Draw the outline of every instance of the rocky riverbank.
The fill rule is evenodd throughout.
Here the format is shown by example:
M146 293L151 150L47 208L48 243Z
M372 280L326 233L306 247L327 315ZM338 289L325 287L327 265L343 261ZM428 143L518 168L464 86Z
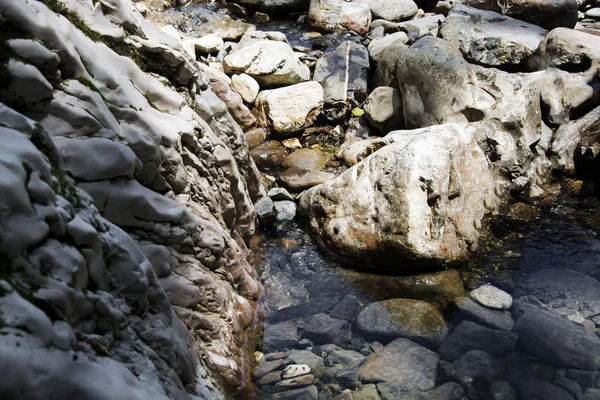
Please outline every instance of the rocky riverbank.
M600 388L598 267L590 261L572 269L554 264L519 277L514 286L463 287L464 269L455 269L503 238L502 226L511 230L561 209L564 193L580 198L580 208L598 208L597 146L600 121L600 4L583 0L488 2L483 1L329 0L193 4L116 0L0 0L0 119L3 198L0 217L2 368L13 374L0 387L3 396L13 397L27 386L29 398L201 398L256 397L279 399L454 399L596 399ZM260 247L256 227L269 232L264 258L252 258L247 246ZM253 355L262 316L266 319L260 354ZM299 219L312 235L311 240L297 224ZM98 386L80 383L93 375ZM477 286L495 279L476 279Z

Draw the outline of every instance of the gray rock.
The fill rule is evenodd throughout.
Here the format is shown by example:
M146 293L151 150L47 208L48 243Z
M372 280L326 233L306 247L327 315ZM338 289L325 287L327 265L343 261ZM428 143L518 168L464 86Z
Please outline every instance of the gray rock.
M311 385L306 387L297 389L289 390L280 393L276 393L264 398L267 400L318 400L318 389L313 385Z
M311 230L324 246L345 262L365 267L398 269L404 266L440 265L465 259L476 245L482 221L486 213L495 207L494 181L487 160L472 136L456 125L450 124L415 131L396 131L387 135L378 145L380 149L336 178L306 192L299 200L299 213L307 218ZM388 232L405 232L402 236Z
M380 86L385 86L397 88L398 86L396 75L396 67L397 61L401 54L407 50L408 36L403 32L396 32L383 37L371 40L368 46L369 57L371 61L372 69L374 69L373 76L371 80L371 87L376 88Z
M326 355L324 359L326 366L331 367L336 365L340 365L356 369L364 362L365 356L355 351L342 349L336 346L336 347L328 350Z
M512 386L508 382L504 381L495 381L491 383L491 384L488 390L490 394L494 400L517 400L517 396L516 392Z
M313 371L320 367L324 366L324 362L323 358L307 350L292 350L287 353L287 360L296 364L304 364L309 366Z
M515 333L490 329L470 321L462 321L451 333L443 344L439 348L440 355L447 360L453 361L472 350L480 350L485 351L496 357L501 357L514 351L517 340L517 336Z
M402 104L400 94L397 89L390 87L378 87L369 94L364 105L365 114L370 123L377 129L385 134L391 130L400 128L403 124Z
M529 353L537 357L540 361L559 366L592 370L600 369L600 338L593 333L588 331L584 328L539 306L520 300L513 305L513 313L516 317L516 323L514 331L519 335L519 344Z
M274 204L273 200L269 197L264 197L257 203L255 207L257 216L259 220L260 225L264 227L268 227L272 225L274 218Z
M360 3L368 5L371 11L373 18L382 19L389 21L403 21L411 18L417 13L418 7L413 0L394 0L390 1L380 0L360 0Z
M288 349L292 349L295 348L298 341L298 334L296 321L288 321L277 324L269 324L264 328L263 339L263 351L266 353Z
M285 189L284 188L274 187L275 188L271 188L268 192L268 196L274 201L282 201L280 200L294 201L294 199L290 193Z
M275 370L279 369L284 366L288 362L284 359L278 359L271 361L264 361L259 364L253 372L253 378L258 379Z
M484 351L478 350L472 350L465 354L453 363L455 370L455 378L465 387L481 384L481 381L490 383L502 377L504 372L500 363L492 356Z
M529 62L530 66L536 69L545 69L551 67L555 67L573 72L582 72L587 70L592 66L593 60L600 58L600 37L583 31L563 28L558 28L551 31L540 44L538 50Z
M305 10L309 4L309 0L241 0L239 3L245 6L251 7L253 9L259 10L267 13L271 12L275 12L275 13L284 11L285 12L293 10Z
M359 370L359 379L363 382L372 383L387 382L402 385L409 389L426 390L432 389L435 385L439 360L439 356L431 351L405 339L396 339L386 346L367 357L367 358Z
M332 383L351 390L355 389L359 386L358 377L358 372L356 368L350 368L345 366L337 365L338 366L329 367L325 369L319 377L320 381L327 383Z
M578 18L578 5L576 0L555 0L550 2L541 0L514 0L509 4L499 3L495 1L483 0L459 0L458 3L464 4L486 10L490 10L549 29L553 29L559 27L573 28L577 22Z
M487 284L479 287L470 292L470 297L482 305L492 309L503 310L507 310L511 308L513 299L508 293L491 285Z
M358 314L361 308L361 305L357 297L353 295L346 295L331 311L329 315L334 318L346 320L350 323L352 323Z
M555 400L574 400L574 397L569 394L568 392L561 388L548 382L536 380L528 380L521 384L518 389L519 394L521 398L528 399Z
M281 200L283 201L278 201L274 202L275 219L277 224L285 223L294 220L296 216L296 211L297 207L295 202L286 200Z
M416 300L402 299L391 299L370 304L360 312L353 325L353 330L367 340L380 342L386 344L400 337L422 344L427 347L437 348L447 335L448 331L442 316L436 308L428 303Z
M341 0L311 0L308 15L309 26L316 30L328 32L336 32L341 29L352 31L360 35L364 35L368 32L371 21L371 12L368 5L355 2L348 2Z
M553 381L553 384L559 387L560 387L570 393L573 397L577 397L578 395L582 394L582 390L580 385L576 382L572 380L565 378L560 378Z
M598 386L597 384L600 380L600 371L590 371L574 369L568 369L567 372L566 377L571 380L577 383L580 387L582 391L586 391L587 389L594 388Z
M490 310L480 305L468 298L464 298L460 299L457 299L456 303L460 317L473 321L489 328L508 331L512 331L514 325L514 321L510 313L506 311L496 311Z
M313 80L318 82L323 86L324 94L324 115L331 120L338 120L343 118L355 107L363 103L367 97L367 81L369 70L369 57L367 49L359 44L347 41L340 44L334 52L328 53L318 60L314 71Z
M311 317L306 320L307 325L302 333L302 337L310 340L316 344L326 344L331 343L339 345L344 345L351 339L350 325L347 321L332 318L325 314L318 314Z
M460 49L466 59L476 63L491 66L517 66L521 64L537 50L547 31L541 27L523 22L491 11L486 11L462 5L456 5L450 12L440 27L440 36Z

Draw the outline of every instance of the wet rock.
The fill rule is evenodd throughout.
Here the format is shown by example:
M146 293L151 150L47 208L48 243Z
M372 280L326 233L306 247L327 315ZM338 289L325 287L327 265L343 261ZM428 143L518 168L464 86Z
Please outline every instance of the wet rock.
M243 73L239 75L234 75L231 77L232 85L236 91L243 99L246 103L253 104L257 98L260 88L258 82L248 74Z
M514 321L510 313L506 311L496 311L490 310L478 304L472 300L467 298L462 298L456 300L456 305L459 312L458 314L459 318L467 319L487 327L489 328L508 331L512 331L514 325Z
M505 7L494 1L480 0L459 0L458 3L464 4L486 10L490 10L499 13L549 29L561 27L573 28L578 20L578 5L576 0L557 0L550 2L539 0L515 0Z
M353 330L367 340L380 342L384 344L401 337L434 348L440 345L445 338L448 331L443 318L439 311L433 306L425 302L405 299L391 299L370 304L360 312L353 325Z
M493 381L490 386L488 390L490 394L494 400L517 400L517 395L515 389L508 382L504 381Z
M307 170L321 170L326 164L328 159L326 155L318 149L302 148L291 153L287 158L283 164L284 168L289 168L294 167Z
M301 149L302 145L299 139L297 138L289 138L284 140L283 139L282 143L287 149L294 150Z
M285 379L297 377L303 375L309 374L311 370L311 369L308 365L298 364L293 364L286 366L283 371L281 377Z
M394 0L390 1L378 0L361 0L360 2L369 6L373 17L377 19L383 19L389 21L401 21L409 19L417 13L418 7L413 0Z
M386 133L391 130L400 128L403 124L402 101L398 90L391 87L378 87L370 93L364 105L365 114L370 123L381 132Z
M297 207L295 202L286 200L282 200L274 202L274 210L275 220L277 224L283 224L294 220L296 216L296 211Z
M339 365L335 366L324 369L318 379L323 382L336 384L342 387L350 389L354 389L359 386L358 377L358 373L357 369Z
M381 400L378 393L377 388L374 384L369 384L363 386L363 387L352 392L352 400Z
M246 73L255 79L260 85L263 88L275 87L285 85L292 85L310 79L310 72L308 68L300 62L289 45L283 42L267 40L262 40L231 53L224 59L223 66L226 73L231 74L237 74Z
M355 2L346 2L342 0L311 0L308 15L310 27L316 30L327 32L335 32L339 30L347 30L352 31L360 35L367 34L371 20L371 12L368 5Z
M341 346L347 343L351 337L350 324L345 321L329 317L328 315L323 313L312 316L306 320L307 325L302 333L302 337L310 340L316 344L324 344L333 343Z
M268 192L268 196L274 201L280 201L285 200L290 201L294 201L294 199L290 193L285 189L284 188L274 187L275 188L271 188Z
M470 297L480 304L489 308L499 310L507 310L511 308L513 299L509 294L500 289L488 284L479 287L470 292Z
M437 306L440 310L444 310L449 306L454 304L455 299L465 295L463 284L458 273L455 269L449 269L437 272L408 276L394 276L375 274L364 271L357 272L357 271L346 269L341 273L360 289L371 296L376 300L386 300L395 297L399 293L408 298L426 301Z
M276 386L288 388L295 388L304 387L312 384L315 379L314 375L308 374L306 375L298 376L283 380L277 383Z
M340 44L334 52L328 53L318 60L314 71L313 80L320 83L324 91L324 115L331 120L341 120L354 108L360 105L367 97L367 79L370 65L368 51L363 45L347 41Z
M483 383L487 386L493 381L502 377L504 372L501 364L492 356L484 351L478 350L474 350L468 352L453 363L455 370L455 376L459 383L466 387L477 385L481 387Z
M518 389L519 394L521 398L528 399L555 400L574 400L574 397L570 395L567 391L557 386L547 382L536 380L528 380L521 384Z
M252 149L250 153L254 161L259 168L270 169L277 169L281 167L287 156L285 149L281 143L274 140L270 140L259 145Z
M586 318L600 313L600 299L598 295L600 291L600 282L588 275L566 268L542 268L522 276L515 283L515 295L520 296L527 294L535 296L551 307L553 312L564 316L575 314L579 314Z
M368 50L370 58L374 71L370 86L376 88L380 86L385 86L397 88L396 71L396 63L401 54L407 50L408 36L403 32L396 32L380 38L374 39L368 44Z
M266 90L259 93L256 103L260 113L263 115L264 122L271 126L276 133L286 136L299 131L312 125L314 121L321 112L323 107L323 89L319 83L315 82L304 82L282 88L270 90Z
M263 336L263 352L270 352L295 348L298 341L298 334L296 321L287 321L276 324L269 324L265 326Z
M298 192L316 186L333 179L334 174L322 171L313 171L295 167L289 168L279 175L279 181L292 192Z
M439 356L431 351L412 342L405 339L396 339L386 346L367 357L367 358L359 370L359 378L362 382L373 383L385 382L402 385L409 389L426 390L432 389L435 385L439 360Z
M540 361L559 366L592 370L600 368L600 338L584 328L537 305L529 303L520 299L513 306L513 313L516 317L515 331L519 336L519 344L529 353L537 357Z
M265 398L265 400L318 400L318 391L314 384L306 387L273 394Z
M397 270L422 266L439 266L463 260L476 248L484 215L495 208L494 180L485 156L471 135L457 125L448 124L425 133L410 131L396 131L385 136L391 143L372 154L334 179L308 191L300 198L299 213L308 219L310 229L325 247L345 262L364 267ZM404 232L400 236L389 232Z
M342 319L352 323L358 314L361 308L361 305L357 297L352 295L347 295L333 308L329 314L334 318Z
M257 379L255 379L258 386L259 385L269 385L274 384L280 381L281 381L281 372L282 371L278 370L276 371L272 371L265 374L261 377Z
M462 5L457 5L450 12L440 27L440 36L460 49L466 59L479 64L491 66L517 66L521 64L537 50L547 31L541 27L523 22L491 11L486 11Z
M263 143L268 135L268 131L264 128L256 128L249 131L245 133L247 143L249 148L251 149L256 147Z
M257 366L253 372L253 378L258 379L271 372L278 369L287 363L284 359L279 359L277 360L269 361L265 361L261 363Z
M490 329L470 321L462 321L451 333L440 347L439 352L443 359L453 361L472 350L480 350L485 351L496 357L501 357L514 351L517 341L517 336L515 333Z
M519 202L512 205L510 210L506 217L507 220L513 222L531 222L539 217L540 211L538 207Z

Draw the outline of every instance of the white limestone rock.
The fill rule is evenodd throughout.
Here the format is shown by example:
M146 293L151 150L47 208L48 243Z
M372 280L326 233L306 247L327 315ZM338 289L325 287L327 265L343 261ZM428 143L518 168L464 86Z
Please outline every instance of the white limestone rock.
M243 73L239 75L234 75L231 77L232 85L234 89L242 98L245 102L249 104L253 104L257 97L260 90L260 86L257 81L248 74Z
M484 285L470 292L470 297L482 305L494 309L503 310L507 310L511 308L512 304L512 296L507 293L506 292L491 285Z

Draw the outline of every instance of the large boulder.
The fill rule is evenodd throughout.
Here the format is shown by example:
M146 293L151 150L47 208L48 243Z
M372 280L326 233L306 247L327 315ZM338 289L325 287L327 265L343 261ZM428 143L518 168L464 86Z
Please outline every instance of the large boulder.
M223 66L226 73L231 74L238 74L245 73L255 79L260 84L261 88L268 88L289 85L309 80L310 78L310 72L307 66L301 63L291 48L287 43L270 40L261 40L233 52L226 56L223 62Z
M319 82L305 82L281 88L270 90L266 90L259 93L256 103L265 125L271 126L276 133L284 136L288 136L305 128L312 125L314 121L322 111L323 105L323 90Z
M350 2L342 0L311 0L308 14L309 26L314 29L321 31L328 32L344 31L345 30L352 31L360 35L364 35L368 32L371 21L371 11L368 5L357 2Z
M547 31L535 25L530 24L490 11L486 11L462 5L454 6L440 27L440 36L458 47L467 60L480 64L491 66L517 66L521 64L531 55L535 52Z
M397 74L399 88L403 98L403 107L406 127L413 128L451 122L467 127L474 131L478 142L495 166L508 176L527 174L534 158L531 148L540 141L542 129L538 82L542 77L542 73L528 74L512 74L471 64L465 61L459 49L443 39L426 37L419 40L398 59ZM542 160L544 155L535 154Z
M307 191L300 199L300 213L308 219L309 227L323 245L344 261L357 265L400 270L416 266L440 266L464 260L477 245L484 216L495 207L494 178L487 161L472 135L456 125L448 124L421 130L392 132L385 138L391 143L374 153L333 180Z
M459 3L486 10L490 10L549 29L561 27L573 28L577 22L578 18L578 5L577 0L510 0L503 2L495 0L458 0Z
M353 108L361 104L367 97L367 80L370 66L368 51L363 45L347 41L339 45L334 52L329 53L320 58L316 63L313 79L321 84L324 90L324 115L331 120L341 119Z

